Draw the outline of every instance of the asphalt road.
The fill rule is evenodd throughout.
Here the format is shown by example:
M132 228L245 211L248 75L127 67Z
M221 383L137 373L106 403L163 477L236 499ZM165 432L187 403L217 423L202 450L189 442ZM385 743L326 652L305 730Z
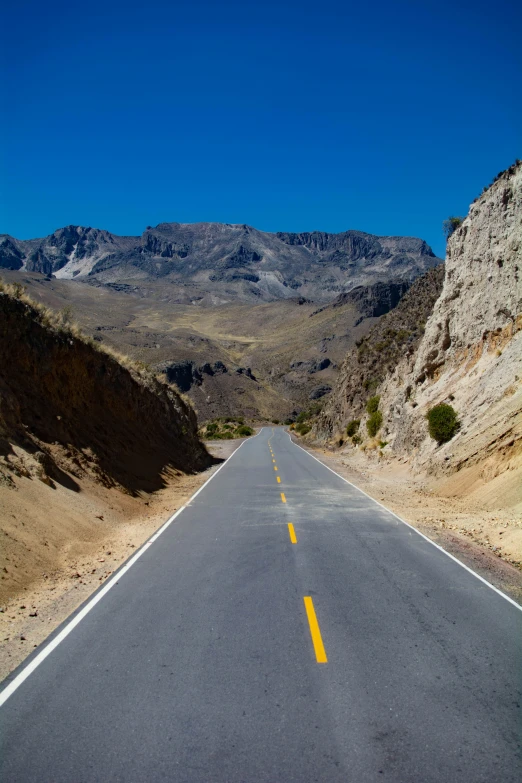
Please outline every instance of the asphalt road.
M399 783L520 781L522 612L411 529L294 444L281 428L266 428L240 448L176 518L95 603L84 608L75 627L53 637L55 647L45 659L30 658L31 674L17 687L23 667L8 683L10 695L0 710L2 722L1 778L4 783L170 782L175 783L282 783L392 781Z

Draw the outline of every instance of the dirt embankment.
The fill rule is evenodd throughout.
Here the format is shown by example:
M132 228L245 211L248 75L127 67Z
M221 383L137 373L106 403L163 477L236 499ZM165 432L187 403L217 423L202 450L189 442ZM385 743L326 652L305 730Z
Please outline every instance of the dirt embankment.
M0 674L6 674L32 650L200 486L220 459L211 456L198 437L195 414L175 390L158 380L140 366L102 350L67 322L66 313L56 314L28 300L21 290L0 284L0 628L2 643Z
M65 324L61 327L47 311L19 298L0 291L0 467L5 481L9 481L9 474L32 475L18 449L26 452L40 467L33 470L48 482L62 484L72 490L78 489L77 482L86 472L107 486L118 486L131 494L159 489L164 485L163 471L170 468L187 473L199 470L210 464L211 459L198 437L195 413L175 391L135 365L123 366L117 357L99 349L95 343L83 337Z

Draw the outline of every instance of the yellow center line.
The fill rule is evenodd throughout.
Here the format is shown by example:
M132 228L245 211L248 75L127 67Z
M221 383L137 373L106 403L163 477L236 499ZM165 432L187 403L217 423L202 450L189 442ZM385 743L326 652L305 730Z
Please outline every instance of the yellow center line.
M281 483L281 480L279 476L277 476L277 483Z
M286 498L284 493L283 492L279 493L281 494L281 499L283 503L286 503Z
M277 471L278 470L276 465L275 467L274 465L274 471Z
M313 644L316 657L317 663L327 663L327 658L322 639L320 630L311 596L304 596L304 602L309 624Z
M274 463L277 461L274 459L272 459L272 462Z
M288 523L288 527L290 539L292 544L297 544L297 540L293 524L292 523Z

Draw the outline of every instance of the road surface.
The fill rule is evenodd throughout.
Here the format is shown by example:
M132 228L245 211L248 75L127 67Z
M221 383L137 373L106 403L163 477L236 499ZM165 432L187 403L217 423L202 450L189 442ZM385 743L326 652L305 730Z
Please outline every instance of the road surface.
M282 428L266 428L242 445L167 528L141 551L82 611L51 640L52 651L43 659L40 651L8 681L0 711L2 721L1 780L12 783L151 783L351 782L439 783L520 782L522 771L520 757L522 646L522 614L519 608L295 444Z

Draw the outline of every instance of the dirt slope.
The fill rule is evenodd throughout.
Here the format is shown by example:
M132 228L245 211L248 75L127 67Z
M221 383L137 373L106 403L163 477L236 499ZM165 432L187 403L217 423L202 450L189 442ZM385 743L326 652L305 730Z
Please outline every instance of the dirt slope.
M28 301L0 291L0 409L1 465L4 472L27 472L15 450L20 447L40 464L40 471L51 480L74 488L77 479L85 472L93 473L107 486L118 485L130 493L161 488L163 484L162 471L170 467L185 472L197 471L209 463L209 457L197 436L195 413L174 390L132 365L124 367L119 360L96 345Z
M129 508L130 498L140 499L214 463L197 435L195 413L174 390L132 365L124 366L118 359L95 346L66 322L65 314L58 315L31 302L20 290L0 284L0 496L4 542L0 592L8 595L52 567L63 554L88 539L104 537L107 508L96 516L93 511L105 505Z

